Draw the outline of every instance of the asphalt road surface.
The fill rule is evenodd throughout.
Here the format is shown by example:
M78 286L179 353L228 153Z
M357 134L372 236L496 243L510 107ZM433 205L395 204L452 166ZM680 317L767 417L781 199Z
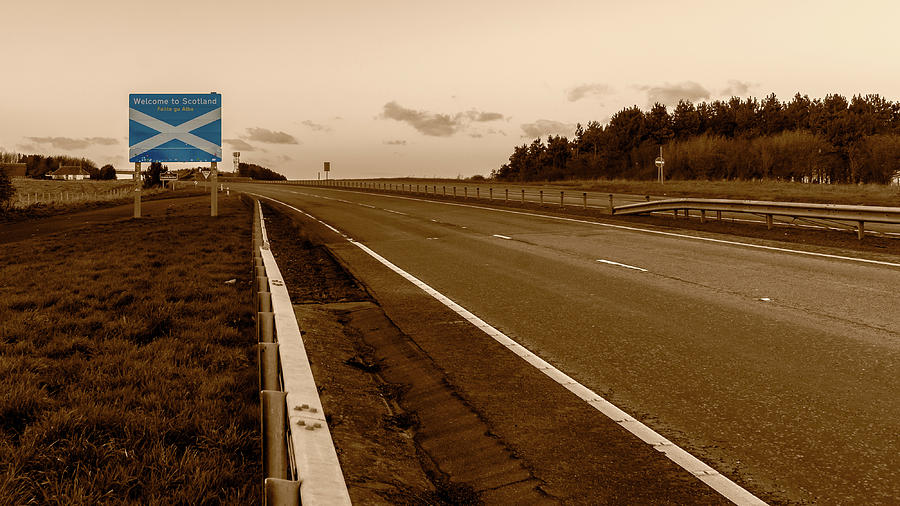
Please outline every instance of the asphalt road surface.
M750 491L762 496L775 490L785 499L830 504L897 504L900 500L900 318L897 314L900 263L870 263L694 239L599 224L400 197L321 188L231 184L235 188L270 196L298 207L363 244L437 290L716 469L728 471ZM335 233L332 246L347 242Z

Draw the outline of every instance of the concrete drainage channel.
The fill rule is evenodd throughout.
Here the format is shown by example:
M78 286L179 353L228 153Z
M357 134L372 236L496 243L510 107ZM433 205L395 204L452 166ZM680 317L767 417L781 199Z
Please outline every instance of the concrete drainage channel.
M253 224L254 299L257 307L257 324L260 372L264 503L283 505L316 504L337 505L350 504L350 498L327 424L288 292L268 243L260 203L255 200Z

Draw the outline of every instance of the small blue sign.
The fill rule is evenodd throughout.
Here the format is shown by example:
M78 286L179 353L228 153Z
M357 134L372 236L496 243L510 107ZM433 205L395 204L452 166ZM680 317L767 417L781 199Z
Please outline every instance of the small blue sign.
M129 161L134 162L222 162L221 131L221 95L217 93L205 94L129 94Z

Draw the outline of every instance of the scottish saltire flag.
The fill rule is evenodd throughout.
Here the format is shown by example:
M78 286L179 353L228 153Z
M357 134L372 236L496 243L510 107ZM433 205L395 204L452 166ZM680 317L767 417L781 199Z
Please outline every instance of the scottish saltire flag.
M206 94L129 94L129 161L134 162L201 162L222 161L221 133L221 95L216 93Z

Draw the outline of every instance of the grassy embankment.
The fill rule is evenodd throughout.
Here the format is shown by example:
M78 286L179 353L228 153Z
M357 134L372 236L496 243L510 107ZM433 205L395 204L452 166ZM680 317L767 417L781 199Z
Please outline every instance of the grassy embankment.
M397 178L393 179L378 179L378 181L416 184L437 183L452 184L458 187L488 184L498 188L506 186L551 186L564 190L604 193L644 195L675 198L684 197L711 198L840 204L855 205L900 206L900 186L870 184L860 185L843 184L825 185L778 181L730 181L670 180L661 185L655 181L621 180L574 180L545 182L514 182L476 181L465 179L437 179Z
M65 233L0 245L0 504L56 503L93 504L108 502L180 504L258 503L260 478L258 391L249 279L250 213L234 198L220 202L220 217L210 219L208 203L181 203L161 218L108 223Z

